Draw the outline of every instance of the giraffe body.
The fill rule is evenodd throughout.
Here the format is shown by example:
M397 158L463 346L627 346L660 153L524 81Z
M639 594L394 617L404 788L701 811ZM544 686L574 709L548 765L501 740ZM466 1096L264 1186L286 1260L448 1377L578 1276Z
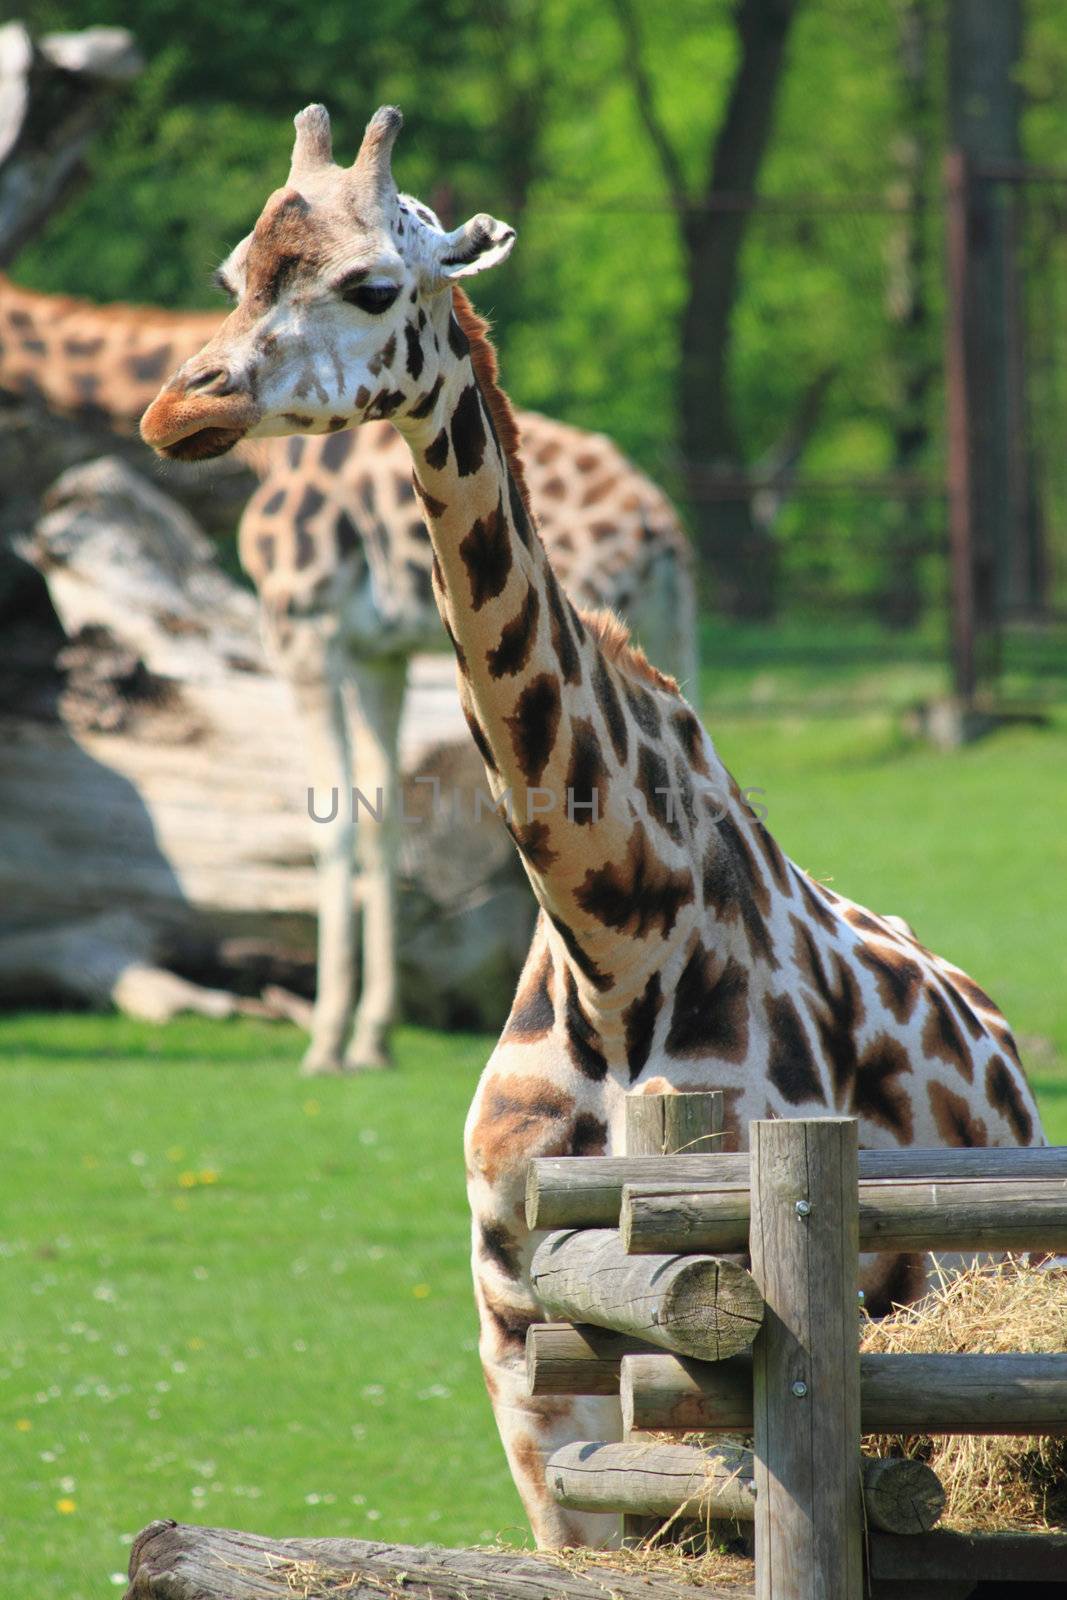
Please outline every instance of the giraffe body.
M328 813L330 791L368 797L357 824L340 797L336 819L313 826L319 878L318 978L316 1010L306 1072L385 1066L396 1001L396 890L398 849L399 731L410 656L442 644L441 621L431 588L432 546L412 487L409 449L389 421L377 421L356 432L247 441L241 449L260 480L240 518L237 540L241 564L257 589L265 645L273 667L292 686L307 741L319 816ZM669 499L607 439L528 411L519 415L528 474L544 510L540 528L555 569L577 603L619 610L657 659L685 682L696 680L694 594L688 541ZM37 294L0 277L0 385L15 393L34 394L59 411L130 432L167 370L194 355L219 328L219 316L120 306L102 308L74 298Z
M307 429L362 423L386 407L409 445L435 554L434 591L456 653L462 705L542 911L513 1007L470 1108L465 1140L483 1367L505 1447L539 1542L607 1542L618 1532L612 1519L561 1511L545 1487L544 1460L574 1437L611 1438L620 1425L616 1403L601 1399L531 1398L525 1389L524 1333L543 1313L531 1289L523 1197L531 1156L614 1153L621 1143L627 1093L723 1089L729 1143L742 1146L751 1117L855 1114L864 1145L1041 1144L1044 1136L1005 1021L988 997L957 968L926 951L899 925L832 894L786 858L740 793L674 681L648 663L612 616L576 613L564 594L530 518L518 437L484 329L454 280L505 258L513 231L483 215L450 235L392 184L388 156L400 119L390 107L377 112L350 173L330 165L326 113L314 107L300 115L291 177L226 264L239 302L230 324L163 389L142 423L145 437L165 454L195 456L226 447L236 437L289 427L297 400ZM918 1290L924 1262L900 1257L867 1261L864 1284L873 1310ZM282 288L277 262L297 258Z

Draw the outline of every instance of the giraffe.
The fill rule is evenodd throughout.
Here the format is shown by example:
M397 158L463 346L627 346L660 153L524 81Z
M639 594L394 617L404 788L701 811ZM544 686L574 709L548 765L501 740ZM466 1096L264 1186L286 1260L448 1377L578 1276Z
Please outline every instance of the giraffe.
M259 596L264 643L273 668L291 685L308 745L318 818L329 815L331 791L368 797L357 821L339 798L335 817L312 828L318 868L317 999L303 1071L311 1074L379 1068L390 1063L388 1039L396 1008L396 896L398 841L399 732L410 657L445 642L430 583L432 547L412 489L408 447L390 422L382 419L354 432L251 441L242 450L259 481L239 520L237 553ZM576 602L620 610L652 654L685 682L695 681L695 602L688 540L670 500L607 439L527 410L518 414L529 484L543 510L541 528L554 567ZM55 410L131 433L169 367L194 355L219 329L220 315L94 303L21 289L0 274L0 388L41 399ZM357 964L363 969L357 1005Z
M277 431L357 426L386 408L408 446L435 553L434 591L455 651L462 705L541 910L513 1007L482 1076L466 1123L465 1145L482 1362L504 1447L538 1541L546 1546L613 1541L616 1519L561 1511L545 1487L546 1456L569 1439L618 1437L618 1401L529 1397L522 1358L527 1327L544 1315L531 1288L523 1196L530 1157L618 1151L628 1093L723 1090L730 1142L741 1148L750 1118L853 1114L864 1146L1039 1144L1045 1140L1008 1024L984 991L953 964L930 953L903 927L823 887L787 858L743 797L674 680L652 665L611 614L576 611L563 592L532 521L514 417L498 380L494 351L460 281L507 258L515 231L485 214L448 233L428 209L396 190L390 163L400 112L379 108L350 169L333 164L328 114L318 105L300 112L288 179L223 266L238 304L212 341L169 379L141 422L144 439L169 459L200 459ZM917 1293L925 1272L922 1258L864 1258L862 1282L873 1311Z

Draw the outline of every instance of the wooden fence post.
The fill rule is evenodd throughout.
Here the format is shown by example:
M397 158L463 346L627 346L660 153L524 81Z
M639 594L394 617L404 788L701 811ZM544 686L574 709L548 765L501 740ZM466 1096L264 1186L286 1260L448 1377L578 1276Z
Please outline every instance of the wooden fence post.
M716 1153L722 1146L724 1098L721 1092L650 1095L634 1094L626 1098L625 1150L626 1156L653 1156L684 1153L705 1154ZM625 1514L623 1520L624 1544L639 1543L659 1530L661 1519ZM627 1439L639 1440L640 1432L626 1434Z
M753 1391L756 1500L756 1600L844 1600L862 1595L859 1349L857 1295L858 1255L858 1145L855 1119L755 1121L751 1124L752 1206L750 1245L753 1274L766 1302L765 1320L753 1347Z

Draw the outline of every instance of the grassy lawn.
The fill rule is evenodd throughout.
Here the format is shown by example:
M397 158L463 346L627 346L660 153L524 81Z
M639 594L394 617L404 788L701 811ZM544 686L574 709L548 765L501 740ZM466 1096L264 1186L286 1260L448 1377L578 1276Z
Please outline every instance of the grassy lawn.
M295 1075L302 1041L289 1027L180 1021L163 1030L114 1018L26 1015L0 1018L0 1056L6 1124L0 1229L0 1474L0 1555L10 1593L87 1600L115 1591L131 1534L154 1515L288 1532L459 1542L521 1535L524 1524L500 1454L477 1366L460 1149L462 1118L490 1041L405 1030L399 1040L400 1073L365 1080L308 1085ZM1019 1033L1052 1138L1067 1143L1067 845L1062 827L1067 715L1061 708L1046 729L1016 728L951 757L909 743L886 713L866 708L871 664L838 678L836 714L815 716L800 703L817 690L801 649L719 674L706 644L704 686L719 747L742 784L763 787L772 829L795 858L854 898L909 918L925 941L960 962L997 996ZM752 715L760 674L772 674L777 716ZM910 694L918 670L913 659L895 682ZM782 715L783 689L793 684L800 709Z

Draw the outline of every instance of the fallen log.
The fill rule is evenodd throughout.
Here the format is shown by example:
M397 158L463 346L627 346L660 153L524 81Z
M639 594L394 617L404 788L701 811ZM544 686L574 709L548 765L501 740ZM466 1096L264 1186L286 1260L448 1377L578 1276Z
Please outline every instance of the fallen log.
M680 1512L688 1519L754 1520L756 1495L752 1451L728 1444L705 1449L691 1446L643 1443L575 1442L563 1447L549 1459L545 1478L555 1498L564 1507L577 1510L670 1516ZM866 1520L871 1527L905 1536L927 1531L936 1526L945 1502L944 1490L932 1468L917 1460L863 1457L858 1461Z
M865 1434L963 1434L1061 1436L1067 1433L1067 1354L868 1354L860 1355L861 1428ZM619 1389L624 1427L652 1431L752 1431L752 1357L745 1352L717 1364L682 1359L658 1352L625 1353L619 1364ZM586 1362L597 1371L598 1393L609 1393L610 1361ZM583 1363L572 1352L569 1371L581 1373Z
M645 1157L540 1157L530 1163L526 1195L526 1216L531 1230L618 1226L623 1186L630 1184L665 1189L675 1184L691 1191L707 1184L716 1187L750 1184L750 1153L735 1153ZM919 1148L859 1151L859 1178L904 1181L911 1179L944 1180L966 1177L1016 1179L1067 1177L1067 1147L1022 1149L1015 1147L982 1149Z
M533 1289L551 1313L579 1322L589 1322L681 1354L717 1361L751 1345L763 1319L763 1301L750 1275L741 1265L707 1256L665 1257L628 1257L615 1230L582 1230L549 1235L536 1249L531 1268Z
M61 626L47 656L20 663L6 654L0 683L0 1003L111 1003L158 1019L191 1002L213 1015L246 1008L222 990L256 992L265 949L289 962L286 987L314 962L317 898L305 740L291 690L267 668L254 599L223 572L211 543L184 510L114 457L74 469L58 482L27 551L44 575ZM528 884L499 819L467 805L457 823L442 812L403 832L401 870L401 995L406 1014L436 1026L487 1024L506 1011L526 949L532 917ZM426 778L437 779L443 794L480 789L483 770L460 712L451 657L416 658L400 734L408 816L426 816Z
M861 1251L1059 1251L1067 1249L1067 1178L1034 1176L1018 1180L973 1178L904 1181L864 1180L859 1182L859 1241ZM748 1250L751 1197L748 1187L686 1189L657 1185L625 1185L618 1222L625 1249L634 1254L660 1254L685 1251L732 1252Z
M648 1600L651 1591L648 1574L597 1566L594 1570L574 1571L548 1553L495 1550L455 1550L340 1539L268 1539L254 1534L154 1521L134 1540L129 1563L130 1584L124 1600L292 1600L292 1596L343 1596L345 1600L403 1600L416 1594L420 1600L588 1600L595 1594L618 1596L618 1600ZM751 1600L751 1587L690 1585L671 1574L671 1600Z

